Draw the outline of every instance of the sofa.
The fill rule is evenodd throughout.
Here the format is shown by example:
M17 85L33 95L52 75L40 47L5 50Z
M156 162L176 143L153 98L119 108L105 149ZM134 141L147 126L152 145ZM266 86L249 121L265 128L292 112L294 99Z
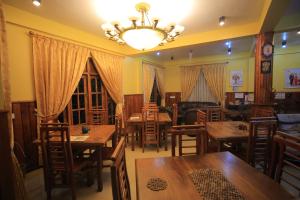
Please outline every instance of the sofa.
M183 101L178 103L178 124L194 124L195 121L196 123L197 117L197 111L199 110L203 110L209 107L211 107L220 106L216 103L212 102L187 102Z
M278 124L278 130L291 134L295 135L300 136L300 114L277 114Z

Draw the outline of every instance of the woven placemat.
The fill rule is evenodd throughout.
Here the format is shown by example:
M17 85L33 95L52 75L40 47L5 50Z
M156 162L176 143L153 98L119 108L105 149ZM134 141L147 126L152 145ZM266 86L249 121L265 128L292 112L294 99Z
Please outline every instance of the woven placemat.
M210 169L198 169L189 174L197 190L204 199L205 200L245 200L245 199L239 192L224 176L221 172L216 170Z
M155 191L165 190L167 187L167 182L164 180L160 178L150 178L147 183L147 186L150 190Z

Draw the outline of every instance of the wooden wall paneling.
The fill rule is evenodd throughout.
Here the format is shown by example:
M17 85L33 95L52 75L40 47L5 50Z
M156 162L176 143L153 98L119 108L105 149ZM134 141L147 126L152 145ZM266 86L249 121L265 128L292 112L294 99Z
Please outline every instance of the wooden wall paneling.
M1 132L0 137L0 186L0 199L3 200L12 200L16 199L14 191L14 182L15 182L13 174L14 174L13 169L11 152L10 143L9 127L10 123L8 119L8 111L6 111L0 110L0 128Z
M33 142L37 137L37 120L35 112L35 106L36 108L35 102L13 102L12 107L13 112L15 117L14 116L13 122L14 134L15 138L14 139L16 143L15 148L16 155L20 163L24 170L29 171L38 168L38 148Z
M255 104L270 104L272 100L272 72L273 74L272 66L270 73L261 73L261 61L264 60L269 60L273 63L273 55L269 58L267 58L263 57L262 52L262 48L265 43L271 43L272 45L273 37L274 32L271 32L267 33L262 33L256 36L256 41L255 62L255 83L254 92Z
M128 118L133 113L140 113L143 111L141 110L144 104L144 95L142 94L127 94L129 95L124 95L124 105L127 112Z
M278 106L278 112L281 113L300 113L300 92L285 92L285 98L283 99L276 99L274 98L274 104L275 102ZM273 98L274 96L275 98L275 94L273 94Z
M181 100L181 92L166 92L165 99L165 106L169 107L173 107L172 106L174 103L178 104Z

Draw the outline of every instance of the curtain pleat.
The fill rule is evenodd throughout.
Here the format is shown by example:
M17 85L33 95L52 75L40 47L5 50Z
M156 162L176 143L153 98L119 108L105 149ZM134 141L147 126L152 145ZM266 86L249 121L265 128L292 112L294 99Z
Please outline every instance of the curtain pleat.
M122 113L123 91L123 67L124 57L119 56L106 53L98 51L92 51L91 53L96 65L96 68L104 84L113 100L117 103L116 112L117 115Z
M200 69L199 67L181 67L181 76L182 74L181 83L181 87L182 99L183 101L187 101L191 95L192 92L196 84L199 77Z
M216 99L212 93L209 87L208 86L207 82L204 77L202 70L199 74L199 77L197 82L194 88L190 97L189 96L189 101L210 102L217 102Z
M155 66L151 65L152 64L143 63L143 78L144 96L144 101L146 102L150 102L151 94L153 87L155 76Z
M218 102L220 102L222 106L224 106L225 100L225 73L224 75L225 64L210 64L208 65L204 65L202 68L203 73L209 87L212 93L216 98Z
M77 86L85 68L88 57L90 53L89 49L66 42L34 34L33 37L33 60L36 95L38 114L43 120L50 120L56 118L65 108L69 102L72 95Z
M165 82L164 75L164 69L160 68L156 68L155 71L155 75L158 88L160 94L162 99L163 106L164 106L165 98L165 90L164 86Z
M0 44L0 63L1 61L0 70L0 109L9 111L8 117L8 121L11 122L9 127L11 155L12 159L6 162L12 162L13 170L14 171L12 179L14 180L14 188L15 198L18 200L24 200L28 199L24 183L22 170L21 169L18 160L17 160L13 150L14 148L14 136L12 120L12 115L11 96L10 83L9 78L10 80L9 67L8 58L6 30L5 23L5 19L3 11L3 4L0 0L0 34L1 39Z

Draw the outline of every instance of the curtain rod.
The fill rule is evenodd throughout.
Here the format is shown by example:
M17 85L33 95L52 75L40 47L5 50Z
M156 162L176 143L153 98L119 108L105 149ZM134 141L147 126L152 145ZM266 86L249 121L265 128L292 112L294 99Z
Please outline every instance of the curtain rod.
M44 33L51 36L58 37L59 39L54 38L57 40L61 40L59 41L71 43L75 45L90 49L91 50L100 51L105 53L114 55L118 56L125 57L125 55L116 53L117 52L113 52L103 49L104 48L99 48L95 46L91 45L81 42L80 42L70 39L63 37L57 36L53 34ZM38 33L32 32L34 31L29 31L29 35L31 36L38 35L39 37L50 38L45 35L41 35Z
M200 64L195 63L190 65L183 65L179 67L199 67L203 65L207 65L220 64L226 64L230 63L227 61L225 62L221 62L217 63L219 62L215 63L198 63Z
M127 55L123 54L113 51L107 50L103 48L93 45L89 44L79 41L65 37L50 33L40 30L30 27L23 25L18 24L13 22L7 21L6 22L6 23L14 25L20 27L24 28L29 29L29 35L36 34L34 31L39 32L39 33L55 37L59 38L63 41L71 42L77 45L85 47L90 49L93 50L101 51L107 53L113 54L119 56L123 56L125 57ZM42 34L41 36L43 36ZM46 35L45 37L47 37Z
M155 67L156 67L164 69L166 68L162 66L162 65L151 62L146 60L142 60L142 64L145 64L143 63L148 64L155 65Z

